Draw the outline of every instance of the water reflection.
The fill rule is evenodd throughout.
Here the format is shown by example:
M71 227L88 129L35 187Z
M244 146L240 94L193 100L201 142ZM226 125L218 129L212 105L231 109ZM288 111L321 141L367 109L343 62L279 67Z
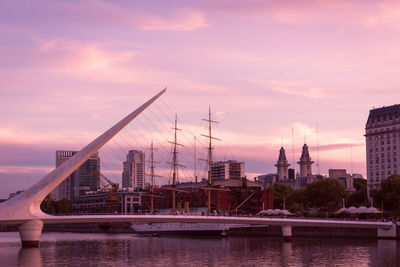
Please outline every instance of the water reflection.
M236 237L209 239L148 237L138 237L133 235L71 234L46 233L42 235L42 241L39 248L20 248L18 235L15 240L9 237L5 239L1 238L4 233L0 233L0 266L53 266L88 265L123 266L136 265L159 266L194 265L221 265L225 266L230 265L235 266L239 263L247 265L294 266L330 266L334 265L371 266L400 266L398 241L392 240L323 239L295 239L291 242L283 242L281 238L259 237Z
M40 248L21 248L18 255L18 266L30 266L39 267L43 266L42 263L42 257Z

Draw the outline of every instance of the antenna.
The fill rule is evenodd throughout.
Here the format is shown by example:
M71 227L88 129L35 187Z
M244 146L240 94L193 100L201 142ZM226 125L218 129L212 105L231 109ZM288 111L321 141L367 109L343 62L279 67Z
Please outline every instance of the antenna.
M295 169L294 160L294 129L292 126L292 163L293 169Z
M317 160L318 174L320 174L320 166L319 151L319 127L317 123L317 129L316 127L317 135Z
M193 163L194 161L194 174L195 182L197 183L196 167L196 137L194 134L193 138L194 136L194 156L193 161L194 159Z
M353 177L353 153L352 144L350 145L351 159L351 174Z

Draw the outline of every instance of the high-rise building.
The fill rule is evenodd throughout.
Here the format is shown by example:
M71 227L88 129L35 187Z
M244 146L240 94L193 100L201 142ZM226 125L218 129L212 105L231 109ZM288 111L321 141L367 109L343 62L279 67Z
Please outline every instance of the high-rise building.
M221 161L213 162L211 166L211 180L214 181L232 179L239 179L245 176L245 166L244 162L238 162L235 160L230 160L228 161Z
M367 174L367 186L368 190L375 189L379 189L381 181L393 174L399 174L400 160L398 156L400 152L399 148L400 140L400 104L396 105L390 106L370 110L365 129L366 144Z
M64 198L71 200L75 199L89 191L98 191L100 184L99 178L93 173L100 172L100 160L98 152L96 152L75 171L56 188L56 200L60 200ZM56 151L56 167L60 166L64 162L66 161L79 151Z
M301 160L297 163L300 165L300 177L311 177L312 175L312 164L314 163L311 159L309 152L308 146L305 144L304 144L302 149L302 153L300 159Z
M288 162L286 157L285 150L283 147L281 147L277 164L274 165L277 167L277 173L279 177L279 180L288 180L289 178L288 168L290 165Z
M122 187L124 188L143 189L145 182L145 153L141 151L135 150L130 150L126 156L126 160L123 164L122 181Z

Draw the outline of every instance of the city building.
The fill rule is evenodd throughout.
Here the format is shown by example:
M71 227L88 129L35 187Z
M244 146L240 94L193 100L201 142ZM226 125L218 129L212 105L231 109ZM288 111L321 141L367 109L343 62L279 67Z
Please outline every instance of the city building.
M141 199L144 192L138 192L126 191L122 190L115 193L117 201L110 206L109 200L109 196L107 192L97 192L89 193L80 197L72 202L72 213L75 214L132 214L140 212L141 206Z
M346 191L350 192L355 191L354 185L353 182L353 177L351 174L347 174L346 169L329 169L329 178L336 179L340 181L346 189Z
M143 190L145 185L145 153L141 151L135 150L130 150L126 156L126 160L123 164L122 181L122 188L131 188L135 190Z
M381 181L393 174L398 174L400 165L399 151L400 137L400 104L370 110L365 129L367 169L367 185L368 191L372 189L379 189Z
M312 174L312 164L314 163L311 159L308 147L305 143L302 148L302 153L300 159L298 163L300 166L300 173L295 174L295 170L292 168L288 168L290 165L286 157L285 149L282 147L280 148L277 164L274 165L277 167L277 174L272 173L255 177L255 181L262 183L265 187L277 182L284 184L290 185L293 189L297 189L305 186L315 181L323 179L328 177L319 174L315 175Z
M278 181L279 181L279 176L276 174L274 173L270 173L265 175L260 175L256 177L255 181L260 183L263 184L264 187L267 187L273 184Z
M309 152L308 146L305 144L304 144L302 149L302 153L299 162L297 162L300 166L300 177L311 177L312 175L312 164L314 163L311 159Z
M96 191L100 188L100 183L99 178L92 174L96 172L100 172L100 160L98 152L96 152L75 171L56 188L56 200L66 199L71 200L75 199L85 194L90 191ZM61 151L56 151L56 167L57 167L77 153L79 151L63 151L59 150Z
M238 162L235 160L231 160L227 161L223 161L213 162L211 166L211 179L214 183L214 181L218 181L232 179L240 180L241 178L245 176L245 166L244 162Z
M285 152L285 148L281 147L277 164L274 165L277 167L277 173L280 181L283 180L287 180L289 179L289 175L288 168L290 165L287 160Z

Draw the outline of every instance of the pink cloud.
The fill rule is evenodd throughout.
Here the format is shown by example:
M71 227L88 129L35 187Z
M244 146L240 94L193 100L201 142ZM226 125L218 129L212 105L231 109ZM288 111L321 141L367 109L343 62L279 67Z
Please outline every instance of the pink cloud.
M62 3L49 2L42 6L43 9L47 9L51 12L61 13L70 17L75 18L79 21L87 21L99 23L103 22L107 24L113 24L130 26L145 30L170 31L193 31L208 26L204 15L201 11L190 8L180 8L168 10L165 14L162 15L145 11L139 8L127 6L122 7L115 3L107 2L99 0L86 0L77 2L66 2Z

